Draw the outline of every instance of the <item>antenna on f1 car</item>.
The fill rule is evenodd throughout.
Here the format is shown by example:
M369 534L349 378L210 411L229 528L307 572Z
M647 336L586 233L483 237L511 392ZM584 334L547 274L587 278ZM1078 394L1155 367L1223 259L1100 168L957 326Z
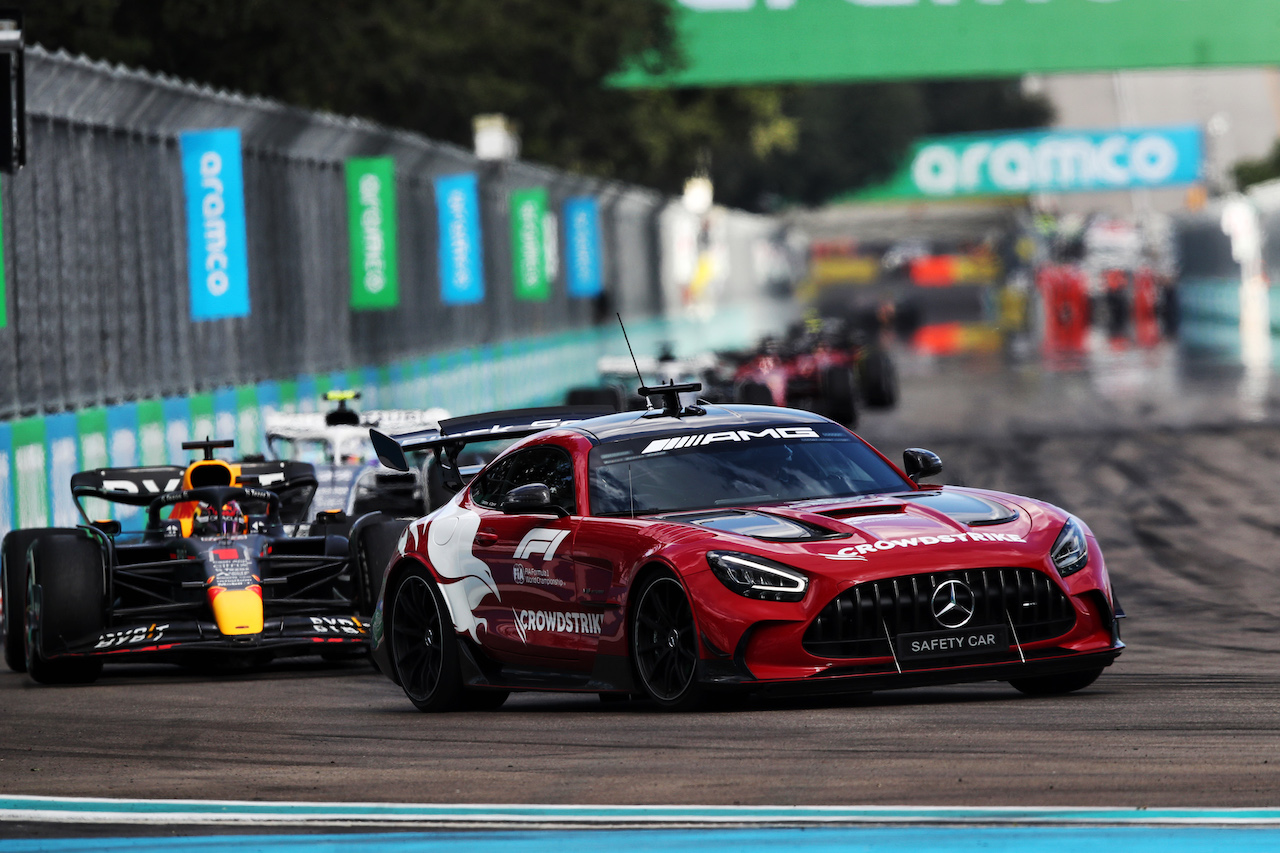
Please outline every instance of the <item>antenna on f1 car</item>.
M621 319L620 312L616 312L623 335L635 368L641 389L644 389L645 384L635 356L625 329L625 325ZM652 404L646 396L645 399L647 409L652 409ZM637 393L643 393L642 390Z

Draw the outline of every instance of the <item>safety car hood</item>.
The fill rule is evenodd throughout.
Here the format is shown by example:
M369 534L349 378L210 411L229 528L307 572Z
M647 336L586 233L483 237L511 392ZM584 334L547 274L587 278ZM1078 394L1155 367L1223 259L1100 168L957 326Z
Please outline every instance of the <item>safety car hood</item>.
M944 487L936 490L872 495L849 499L826 499L756 507L746 507L666 515L664 520L681 522L727 534L742 536L828 558L833 546L854 548L854 554L888 551L897 548L977 543L1024 543L1034 524L1027 511L1003 496L955 487Z

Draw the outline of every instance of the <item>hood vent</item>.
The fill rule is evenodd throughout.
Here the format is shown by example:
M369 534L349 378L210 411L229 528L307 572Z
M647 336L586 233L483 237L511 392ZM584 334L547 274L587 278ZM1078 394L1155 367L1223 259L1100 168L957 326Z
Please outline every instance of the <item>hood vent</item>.
M722 510L665 516L670 520L712 529L722 532L771 541L801 541L833 538L846 535L832 530L761 512L745 510Z
M878 504L836 508L818 512L817 514L837 519L865 516L897 514L905 513L906 508L905 504Z
M1018 510L986 498L960 492L944 491L937 491L900 496L914 503L925 506L942 513L959 523L974 526L996 525L1012 522L1019 517Z

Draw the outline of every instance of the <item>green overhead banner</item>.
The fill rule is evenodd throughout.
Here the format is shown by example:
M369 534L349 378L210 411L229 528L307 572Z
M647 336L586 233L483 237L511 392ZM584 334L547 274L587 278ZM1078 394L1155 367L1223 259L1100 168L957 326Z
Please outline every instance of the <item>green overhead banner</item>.
M545 221L548 205L548 193L543 187L513 190L510 201L512 236L513 274L515 294L518 299L534 301L544 301L550 298L550 288L545 259Z
M350 250L352 280L350 305L353 310L372 310L394 308L398 305L396 222L396 209L393 159L388 157L350 159L345 162L349 216Z
M691 86L970 76L1010 76L1033 72L1099 71L1126 68L1190 67L1280 64L1280 3L1275 0L671 0L677 4L678 28L688 67L669 76L653 77L636 68L613 81L620 86Z

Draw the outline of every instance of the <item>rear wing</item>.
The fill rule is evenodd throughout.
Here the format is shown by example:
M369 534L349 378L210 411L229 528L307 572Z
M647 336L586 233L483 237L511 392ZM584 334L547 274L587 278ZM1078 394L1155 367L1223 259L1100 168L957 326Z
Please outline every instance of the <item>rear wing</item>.
M383 465L398 471L409 471L405 451L434 450L438 464L455 471L457 455L468 443L519 438L551 429L570 425L599 416L616 413L611 406L580 406L576 407L546 407L501 411L443 420L438 430L423 430L392 437L370 428L370 436L379 459Z
M82 517L90 521L81 502L85 498L99 498L110 502L140 507L149 505L160 495L180 491L186 466L149 466L143 467L109 468L93 469L76 473L71 477L71 491ZM273 492L281 498L281 518L289 524L304 517L318 484L313 466L306 462L269 460L230 463L233 467L238 465L240 483L247 487L257 487Z

